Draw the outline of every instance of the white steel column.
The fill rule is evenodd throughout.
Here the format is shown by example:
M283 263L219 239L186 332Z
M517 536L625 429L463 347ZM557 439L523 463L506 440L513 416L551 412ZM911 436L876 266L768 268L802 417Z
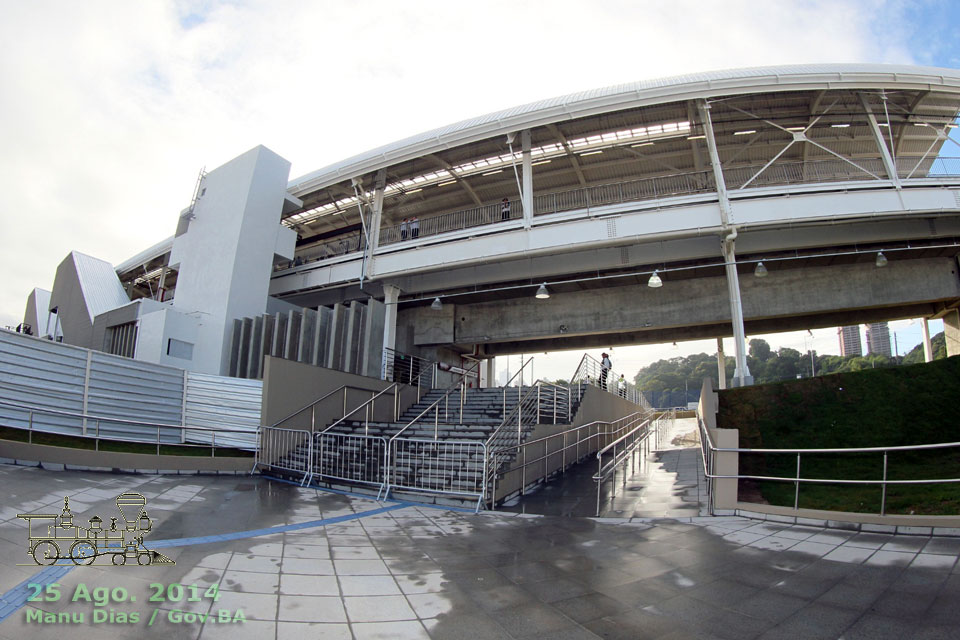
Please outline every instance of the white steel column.
M723 343L723 338L717 338L717 351L718 373L718 389L726 389L725 357Z
M710 105L703 100L698 100L698 106L702 121L717 190L722 224L724 229L721 241L727 279L733 329L736 366L734 387L752 384L752 378L746 362L746 353L745 332L743 323L742 308L734 245L734 241L737 235L736 229L731 226L732 212L714 136L710 114Z
M522 155L522 207L524 227L529 229L532 225L533 215L533 184L532 167L531 144L531 134L529 129L521 131Z
M931 362L933 359L933 352L929 329L928 323L928 319L924 317L921 320L922 333L923 337L924 353L925 362Z
M379 239L382 223L382 215L386 177L386 169L380 169L376 175L374 196L371 210L368 244L369 259L368 276L372 277L376 275L375 259L375 255L379 245Z
M397 307L400 291L399 287L389 284L383 284L385 298L384 302L385 306L385 313L383 335L383 345L384 355L381 362L381 377L385 373L384 368L386 364L385 349L395 350L396 341Z
M493 387L497 386L496 383L495 357L491 357L486 360L486 382L485 387Z
M881 152L885 169L890 180L897 189L901 189L901 184L898 173L889 150L885 142L875 117L870 108L864 95L860 93L860 98L868 118L875 142Z

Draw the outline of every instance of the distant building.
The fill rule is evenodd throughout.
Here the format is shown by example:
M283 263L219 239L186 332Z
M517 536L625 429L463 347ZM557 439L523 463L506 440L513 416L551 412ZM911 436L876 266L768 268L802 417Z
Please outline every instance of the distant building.
M888 357L892 355L888 322L881 322L879 323L872 323L867 325L866 333L868 352L871 355L882 355Z
M841 356L862 356L862 345L859 325L854 326L838 327L838 336Z

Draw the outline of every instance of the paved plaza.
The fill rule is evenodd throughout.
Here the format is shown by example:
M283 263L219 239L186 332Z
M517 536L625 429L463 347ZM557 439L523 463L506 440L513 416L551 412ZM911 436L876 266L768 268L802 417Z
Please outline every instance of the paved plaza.
M0 506L0 640L79 637L280 639L293 638L664 638L870 638L955 638L960 620L960 537L866 533L756 521L740 517L600 518L541 516L504 512L474 513L343 495L250 476L141 476L54 471L0 464L0 481L6 492ZM65 495L70 497L75 524L84 525L96 513L107 521L117 514L116 495L132 490L144 494L154 529L144 542L176 561L176 565L37 567L26 553L27 527L17 513L60 513ZM92 623L94 603L73 599L82 584L91 592L97 587L124 588L135 601L109 602L115 622ZM62 596L57 602L25 602L28 582L49 580L53 570ZM57 624L26 621L36 608L52 613L85 613L85 622ZM139 615L135 625L116 622L118 613ZM222 610L232 616L242 610L244 622L222 622ZM163 585L166 601L149 602L158 592L152 583ZM219 584L218 601L204 596L206 588ZM182 596L168 588L173 582L189 586Z

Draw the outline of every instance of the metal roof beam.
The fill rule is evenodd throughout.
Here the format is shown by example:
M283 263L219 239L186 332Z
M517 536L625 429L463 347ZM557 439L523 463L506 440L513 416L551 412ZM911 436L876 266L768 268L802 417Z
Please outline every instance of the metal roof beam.
M578 160L576 156L572 151L566 138L556 125L552 124L548 124L547 129L559 140L565 151L567 156L570 160L579 182L582 187L587 187L587 182L582 171Z
M455 171L453 166L442 158L434 154L427 154L426 157L448 172L457 183L468 195L477 206L482 206L483 203L475 191L464 178Z

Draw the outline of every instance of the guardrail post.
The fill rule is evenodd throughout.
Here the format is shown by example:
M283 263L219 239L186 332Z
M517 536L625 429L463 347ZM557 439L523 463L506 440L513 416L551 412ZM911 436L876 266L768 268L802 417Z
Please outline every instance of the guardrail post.
M315 432L316 428L316 404L311 406L311 433Z
M212 434L211 457L215 457L216 441L215 443L216 436L216 432L214 431L210 433L212 433Z
M798 510L799 489L800 467L801 459L801 455L798 451L797 456L796 472L795 491L795 495L794 510Z
M880 515L885 515L885 504L887 488L888 462L888 451L884 451L883 468L883 478L882 491L881 506Z
M526 465L525 460L525 453L526 447L520 447L522 459L521 468L521 480L520 495L523 496L525 487L525 469Z
M342 414L341 419L346 418L347 396L347 387L344 385L343 392Z
M32 444L33 419L33 411L28 411L28 444Z
M95 425L96 430L95 449L97 451L99 451L100 428L100 423L99 419L97 419Z

